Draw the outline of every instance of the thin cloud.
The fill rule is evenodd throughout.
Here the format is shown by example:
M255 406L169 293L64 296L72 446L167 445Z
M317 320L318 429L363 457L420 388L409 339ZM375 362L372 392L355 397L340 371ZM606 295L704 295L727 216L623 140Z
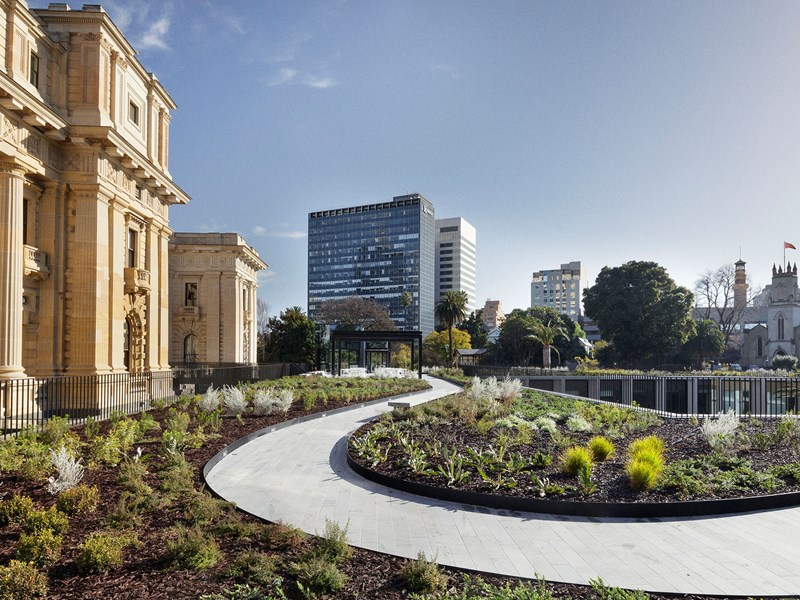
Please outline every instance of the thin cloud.
M311 87L317 89L327 89L338 85L337 81L330 77L322 77L308 76L303 80L303 84L308 87Z
M452 80L456 80L460 78L460 73L454 68L449 65L442 63L431 65L430 69L434 72L443 73L449 76Z
M276 86L288 83L294 80L297 75L297 70L290 68L281 68L279 73L267 84L271 86Z
M257 273L257 280L259 284L264 284L268 283L275 278L278 273L276 271L269 269L265 269L267 270L262 270Z
M169 47L166 42L165 38L169 31L170 23L169 17L165 15L150 25L148 29L143 35L138 45L144 50L153 49L167 50Z
M306 237L306 232L302 231L279 231L281 232L276 232L272 234L275 237L289 239L301 239Z
M266 227L260 226L255 226L253 229L253 235L259 237L266 235L267 231Z

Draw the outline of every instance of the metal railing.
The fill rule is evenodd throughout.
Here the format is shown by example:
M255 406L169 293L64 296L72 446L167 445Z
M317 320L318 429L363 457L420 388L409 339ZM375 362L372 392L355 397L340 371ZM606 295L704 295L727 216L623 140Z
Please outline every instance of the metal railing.
M168 371L155 372L102 374L76 376L32 377L9 380L0 380L0 434L4 437L30 427L40 427L53 416L68 417L72 424L82 423L89 417L99 420L108 419L114 411L129 414L151 409L153 401L174 397L172 372Z
M616 404L646 408L665 416L711 415L731 411L739 415L751 415L770 418L798 412L800 408L800 378L786 377L696 376L599 375L595 376L566 374L562 373L558 375L517 376L526 387L555 392Z

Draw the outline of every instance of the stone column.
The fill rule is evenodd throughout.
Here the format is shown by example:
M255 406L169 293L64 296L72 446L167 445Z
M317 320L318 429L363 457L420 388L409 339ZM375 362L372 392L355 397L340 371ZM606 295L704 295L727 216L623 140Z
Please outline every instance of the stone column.
M23 194L24 172L19 166L11 162L0 162L0 379L12 379L26 376L22 366L23 280Z

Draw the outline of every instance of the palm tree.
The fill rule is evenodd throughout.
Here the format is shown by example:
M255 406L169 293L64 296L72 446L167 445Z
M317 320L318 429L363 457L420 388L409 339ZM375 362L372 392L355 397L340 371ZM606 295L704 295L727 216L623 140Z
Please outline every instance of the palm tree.
M448 330L449 346L449 356L451 366L454 364L453 355L452 327L459 324L467 317L467 306L468 298L466 292L460 290L458 291L449 291L442 294L439 301L435 307L434 314L438 321L445 324Z
M564 327L559 324L554 324L550 321L545 324L539 321L533 325L533 333L527 337L542 345L543 351L543 368L548 369L551 367L551 349L555 350L558 355L560 360L560 353L553 345L558 337L569 339L568 335Z
M413 302L413 297L411 292L407 291L403 291L400 298L400 303L403 308L404 314L404 320L403 327L405 330L409 330L408 323L408 308Z

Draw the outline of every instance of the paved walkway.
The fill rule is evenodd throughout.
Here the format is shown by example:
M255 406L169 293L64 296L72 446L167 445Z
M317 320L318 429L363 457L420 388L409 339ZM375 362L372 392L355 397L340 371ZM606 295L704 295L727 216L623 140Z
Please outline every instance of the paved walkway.
M441 564L506 575L583 584L599 576L610 585L650 591L745 596L800 595L800 508L708 518L640 519L583 518L503 511L450 503L407 494L367 481L348 470L344 457L347 435L389 407L383 403L282 428L249 442L222 459L209 473L208 484L213 490L246 511L269 521L284 521L311 533L323 532L326 517L343 525L349 521L348 539L352 545L413 559L421 549ZM433 390L415 396L411 403L420 403L452 393L457 387L432 379Z

